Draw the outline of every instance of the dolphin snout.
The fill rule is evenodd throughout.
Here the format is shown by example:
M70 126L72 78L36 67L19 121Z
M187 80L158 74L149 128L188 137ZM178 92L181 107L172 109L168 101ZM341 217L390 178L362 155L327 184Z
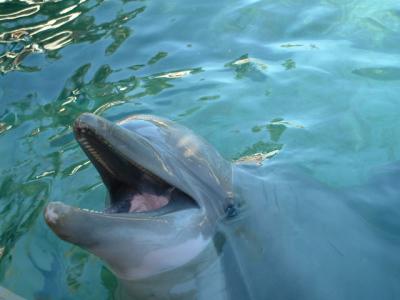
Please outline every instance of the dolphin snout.
M71 207L64 204L60 202L51 202L53 203L49 203L45 209L44 213L44 217L47 224L51 226L57 224L61 218L67 214L71 209Z

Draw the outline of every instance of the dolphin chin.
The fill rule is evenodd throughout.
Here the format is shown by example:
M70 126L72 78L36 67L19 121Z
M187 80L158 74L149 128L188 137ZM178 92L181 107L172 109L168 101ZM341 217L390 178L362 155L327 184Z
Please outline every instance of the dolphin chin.
M45 219L50 228L62 239L84 248L102 258L119 278L126 280L137 280L152 277L182 267L195 258L207 248L216 230L217 220L223 218L227 207L231 207L231 165L222 158L210 145L187 129L169 121L158 117L137 115L124 120L116 124L93 114L84 113L74 123L74 133L77 141L97 170L108 191L108 200L103 211L92 211L71 206L58 202L48 204L44 212Z

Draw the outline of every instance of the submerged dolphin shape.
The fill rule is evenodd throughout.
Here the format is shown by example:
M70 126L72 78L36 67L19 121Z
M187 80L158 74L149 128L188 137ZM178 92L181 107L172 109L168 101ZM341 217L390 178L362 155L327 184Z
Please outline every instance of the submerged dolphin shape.
M400 174L400 167L396 166L365 188L351 191L339 191L312 180L304 172L279 162L271 162L265 167L231 164L222 158L213 147L184 127L167 120L152 116L136 115L115 124L93 114L83 114L75 122L74 129L76 138L100 174L109 192L109 200L103 213L74 208L58 202L49 203L45 210L45 221L59 237L88 250L103 259L119 279L119 286L115 297L122 299L375 299L394 299L400 297L400 274L399 237L395 234L400 232L400 194L394 179ZM374 217L375 211L384 214L384 220Z

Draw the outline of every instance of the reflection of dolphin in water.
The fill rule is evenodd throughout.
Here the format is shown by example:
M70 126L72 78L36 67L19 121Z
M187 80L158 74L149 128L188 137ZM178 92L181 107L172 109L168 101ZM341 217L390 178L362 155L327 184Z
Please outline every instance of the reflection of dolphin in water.
M261 168L233 166L223 159L211 146L187 129L164 119L148 116L134 116L115 125L104 119L91 114L83 114L75 123L76 138L99 172L110 194L110 200L104 212L88 211L58 203L50 203L45 210L46 221L57 235L92 252L103 259L120 280L119 298L156 299L389 299L400 297L400 258L398 254L400 226L398 222L399 192L393 179L384 180L379 186L358 191L356 200L350 201L347 193L339 193L302 176L279 163L273 163ZM371 217L375 210L383 214L392 231L387 231L382 223ZM391 178L399 174L399 169L393 169Z

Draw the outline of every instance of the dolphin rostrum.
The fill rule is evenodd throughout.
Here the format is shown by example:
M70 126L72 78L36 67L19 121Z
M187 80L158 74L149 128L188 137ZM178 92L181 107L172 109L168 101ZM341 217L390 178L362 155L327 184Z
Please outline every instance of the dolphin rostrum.
M93 114L84 113L75 121L74 130L77 141L97 169L110 195L103 213L72 207L59 202L49 203L45 210L45 221L60 238L84 248L103 259L119 280L119 287L115 294L118 299L374 299L395 299L400 297L400 273L399 238L394 234L400 230L400 192L396 185L400 170L397 165L366 187L349 191L339 191L310 179L303 170L298 170L276 160L263 167L231 164L220 156L212 146L186 128L167 120L153 116L135 115L116 124ZM378 212L386 218L376 218L374 212Z
M93 114L83 114L74 123L74 132L77 140L84 151L95 166L108 190L109 200L104 212L95 212L68 206L58 202L50 203L45 210L45 221L60 238L76 244L102 258L121 281L130 287L118 292L127 294L126 298L135 296L139 298L152 297L158 298L181 297L188 298L192 294L198 294L199 285L204 284L201 293L206 294L210 293L210 287L218 282L215 276L203 278L204 268L209 272L218 273L218 262L208 258L218 256L217 249L211 245L216 232L216 224L232 206L231 165L226 161L208 144L189 130L167 120L151 116L137 115L115 124ZM175 277L173 286L170 279L165 286L165 277ZM140 289L137 285L150 287Z

